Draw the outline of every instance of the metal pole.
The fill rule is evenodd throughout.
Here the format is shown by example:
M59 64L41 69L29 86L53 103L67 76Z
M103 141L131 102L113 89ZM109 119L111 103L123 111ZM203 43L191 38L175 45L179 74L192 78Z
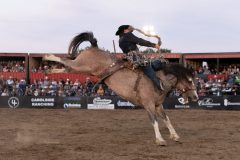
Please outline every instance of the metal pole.
M217 74L219 74L219 58L217 58Z
M115 55L116 53L115 41L113 39L113 46Z

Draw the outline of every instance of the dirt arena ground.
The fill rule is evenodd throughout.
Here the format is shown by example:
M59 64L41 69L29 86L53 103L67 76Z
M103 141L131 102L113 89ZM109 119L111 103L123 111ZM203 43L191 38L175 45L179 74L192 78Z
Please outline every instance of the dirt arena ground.
M156 146L155 143L154 132L145 110L61 110L39 109L0 109L0 159L3 160L63 160L155 160L159 159L174 160L240 160L240 111L221 111L199 110L168 110L166 111L180 136L183 144L179 144L170 140L167 129L160 122L160 129L163 136L168 141L168 146L164 147Z

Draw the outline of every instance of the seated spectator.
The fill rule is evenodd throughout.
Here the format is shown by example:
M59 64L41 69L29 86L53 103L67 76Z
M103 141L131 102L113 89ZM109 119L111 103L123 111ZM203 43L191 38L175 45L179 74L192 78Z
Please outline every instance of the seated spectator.
M198 95L201 96L206 96L207 95L207 91L204 85L202 88L200 88L199 92L198 90Z
M21 61L17 60L19 61L0 61L0 72L25 72L25 68L24 70L25 65L25 61Z
M33 93L32 89L27 86L26 85L24 96L33 96Z
M9 96L9 94L7 88L5 89L4 90L1 94L1 96Z
M97 90L97 95L100 96L104 96L104 90L102 84L100 84L98 89Z

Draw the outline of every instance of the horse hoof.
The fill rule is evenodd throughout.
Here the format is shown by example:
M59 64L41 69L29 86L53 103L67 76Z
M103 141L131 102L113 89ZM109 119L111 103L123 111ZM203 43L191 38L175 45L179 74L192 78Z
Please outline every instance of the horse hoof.
M55 56L53 55L44 55L42 59L44 61L49 61L53 60L54 62Z
M170 135L170 139L174 140L176 142L182 143L180 141L180 137L177 135Z
M42 59L43 61L47 61L49 56L50 55L44 55Z
M161 141L157 139L156 142L157 145L162 146L167 146L167 142L165 140Z

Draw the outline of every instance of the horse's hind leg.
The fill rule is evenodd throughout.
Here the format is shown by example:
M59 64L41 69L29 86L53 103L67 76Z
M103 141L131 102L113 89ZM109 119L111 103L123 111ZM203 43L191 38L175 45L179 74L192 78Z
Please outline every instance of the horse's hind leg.
M162 105L158 105L157 107L156 105L156 111L159 118L160 116L163 120L165 124L169 130L170 134L170 139L174 139L172 140L179 142L179 138L180 138L178 134L176 132L174 128L171 123L171 122L169 118L166 114L164 110Z
M45 55L43 58L43 60L49 61L60 62L58 63L63 63L61 58L56 56L52 54L48 55Z
M153 107L151 108L145 108L147 111L149 117L154 129L156 138L156 144L159 145L163 146L167 145L166 141L164 140L159 130L159 124L158 126L157 116L154 108Z
M66 66L73 71L70 72L81 73L79 72L84 73L88 73L92 71L90 67L83 65L79 63L75 60L71 60L63 58L58 57L52 54L48 55L45 55L43 58L43 60L50 61L52 61L60 63ZM56 70L56 72L60 73L59 71Z

